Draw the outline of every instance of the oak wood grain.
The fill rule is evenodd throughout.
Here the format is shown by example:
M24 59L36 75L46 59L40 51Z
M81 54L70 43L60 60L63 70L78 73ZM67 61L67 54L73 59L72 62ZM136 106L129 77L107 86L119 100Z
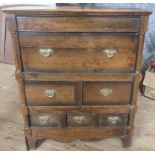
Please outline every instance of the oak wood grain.
M67 126L70 127L94 127L93 124L94 126L95 118L95 114L91 113L69 113L67 116Z
M78 112L85 113L129 113L130 111L130 105L116 105L110 106L112 105L96 106L98 105L94 106L90 106L84 105L86 106L28 106L29 110L29 112L34 114L41 113L51 113L56 111L60 111L70 113L80 113ZM24 114L24 111L23 112Z
M106 126L110 126L114 127L119 126L127 126L128 124L128 114L100 114L99 119L99 126L103 127ZM111 122L107 119L110 117L118 117L119 118L117 122L116 120L116 123Z
M108 58L104 52L105 48L98 49L94 48L88 48L82 49L74 48L57 48L53 49L54 53L48 57L45 57L40 54L39 51L42 48L22 48L21 50L22 54L23 66L25 72L51 72L58 73L56 72L80 73L84 73L89 72L96 73L96 72L100 73L104 72L108 73L130 73L134 72L135 65L136 61L136 50L130 50L126 49L116 48L117 52L112 58ZM111 47L113 46L112 44Z
M37 47L54 48L100 48L102 49L107 48L126 49L131 50L135 50L137 49L137 45L138 39L137 41L138 35L135 33L112 33L114 34L108 33L49 33L23 32L19 32L19 36L20 46L23 47Z
M83 15L92 15L90 16L96 15L100 16L107 15L123 15L123 16L125 15L130 16L130 15L134 16L138 16L145 15L147 16L151 14L151 11L142 9L136 9L118 8L114 8L96 7L79 7L58 7L52 6L48 5L50 6L29 6L11 7L3 9L4 12L11 13L15 13L19 15L26 14L41 14L45 15L48 14L65 15L71 16L76 14Z
M30 72L24 72L24 80L29 81L27 80L34 81L123 81L129 81L127 82L133 81L133 75L135 74L129 73L120 73L122 74L116 73L73 73L53 73L55 74L50 73Z
M40 127L38 126L43 127L64 127L66 124L66 118L65 113L59 112L55 112L48 114L49 113L44 113L33 115L31 114L30 120L31 122L31 126L33 127L37 126L35 127Z
M111 105L120 104L130 104L130 100L132 84L131 83L115 82L84 82L83 85L83 104L86 105L100 105L113 104ZM104 91L110 91L108 94L105 92ZM100 91L102 91L103 89L103 92Z
M28 149L36 145L37 139L44 138L49 138L63 141L81 139L85 140L100 139L112 136L121 136L124 146L130 146L134 128L134 121L136 109L136 101L138 89L138 85L137 74L139 74L141 60L144 35L147 30L149 11L136 10L92 8L56 8L44 8L40 7L39 9L23 8L19 7L5 10L8 14L13 13L9 16L9 28L13 37L13 43L16 66L16 77L19 83L19 87L21 102L21 111L24 117L26 145ZM36 117L33 122L37 122L37 116L42 114L50 117L48 121L62 127L59 123L63 121L63 124L68 121L70 128L48 128L44 126L40 128L30 126L30 121L35 114ZM54 53L48 60L41 57L37 54L39 48L52 48ZM99 52L108 48L113 48L118 51L112 59L107 59ZM119 115L120 117L117 128L114 126L104 127L111 114L113 116ZM58 93L54 96L53 101L45 96L44 91L52 88L57 89ZM85 115L86 119L82 127L76 123L72 119L76 115L81 115ZM112 89L112 95L103 97L98 93L100 89L106 87ZM56 112L63 112L63 117L54 116ZM102 127L97 128L98 124ZM53 118L51 113L54 113ZM104 102L106 104L100 104ZM94 103L88 105L88 103Z
M87 127L83 128L78 127L80 128L65 128L61 129L61 128L56 129L48 128L32 128L32 135L36 137L41 137L50 138L54 140L65 141L72 141L77 139L86 140L97 140L113 136L117 136L115 137L121 136L122 133L125 127L121 128L91 128ZM87 134L88 133L90 134Z
M59 83L61 82L53 83L54 82L48 83L46 82L42 83L37 82L35 83L27 83L25 86L25 91L27 103L29 105L45 105L43 106L50 105L74 105L76 104L75 97L75 88L74 83ZM55 91L53 97L49 97L47 93L46 95L46 91Z
M36 31L55 32L138 32L138 28L139 18L137 17L122 17L124 16L118 17L111 16L105 17L86 17L65 17L51 16L53 17L47 16L42 17L36 16L17 16L18 28L19 31Z

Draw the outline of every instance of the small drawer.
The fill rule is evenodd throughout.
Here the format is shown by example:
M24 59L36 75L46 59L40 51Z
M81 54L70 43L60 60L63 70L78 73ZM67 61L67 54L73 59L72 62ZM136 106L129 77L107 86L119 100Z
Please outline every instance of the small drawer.
M127 126L128 120L128 114L99 114L99 125L100 127L105 126Z
M130 104L130 98L131 94L132 84L131 82L84 82L83 85L83 104L86 105L105 105L112 104L110 105L125 104Z
M74 105L76 104L75 97L75 84L71 82L26 82L25 85L25 91L27 103L29 105L38 106L42 106L57 105L55 106L64 105L62 106L69 105Z
M68 114L67 117L67 121L68 127L91 127L95 125L96 121L96 114L92 113L70 113L72 114Z
M120 16L104 16L100 17L98 16L94 17L90 16L70 17L65 17L63 14L63 17L59 16L38 16L32 16L34 15L28 16L29 15L25 16L17 16L17 20L18 30L21 31L37 31L56 32L138 32L139 19L138 17Z
M47 127L65 127L66 125L66 114L61 112L55 112L50 114L46 113L36 114L31 114L30 116L30 120L31 126Z

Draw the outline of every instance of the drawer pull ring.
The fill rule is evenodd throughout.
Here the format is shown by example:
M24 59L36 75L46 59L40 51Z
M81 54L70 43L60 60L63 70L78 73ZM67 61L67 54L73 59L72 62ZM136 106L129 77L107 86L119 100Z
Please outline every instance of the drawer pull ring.
M49 97L50 98L54 97L56 94L56 90L45 90L45 96Z
M76 123L80 124L84 122L85 120L85 116L74 116L73 119Z
M104 50L103 51L103 52L107 58L111 58L114 57L117 52L117 50L112 48L108 48Z
M53 53L54 55L54 50L50 48L41 48L40 50L39 48L39 53L44 57L48 57L52 55Z
M104 88L100 90L101 95L107 97L105 96L110 96L108 95L112 94L113 90L112 89Z
M38 117L41 123L45 124L49 121L50 117L48 116L40 116Z
M109 116L108 119L109 122L113 124L116 124L119 120L120 122L120 117L118 116Z

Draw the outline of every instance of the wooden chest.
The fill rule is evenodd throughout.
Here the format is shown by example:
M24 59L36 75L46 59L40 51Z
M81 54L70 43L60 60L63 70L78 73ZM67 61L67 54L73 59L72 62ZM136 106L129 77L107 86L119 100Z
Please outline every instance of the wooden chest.
M18 81L21 101L20 105L24 120L24 129L27 149L35 148L38 140L49 138L54 140L65 141L70 141L78 139L85 140L96 140L108 137L115 136L120 137L125 147L130 146L133 134L134 126L134 120L136 109L136 101L138 90L138 82L140 77L142 53L144 37L147 28L149 11L139 10L88 8L73 7L40 8L18 7L5 10L9 24L9 28L12 34L14 56L16 64L16 77Z

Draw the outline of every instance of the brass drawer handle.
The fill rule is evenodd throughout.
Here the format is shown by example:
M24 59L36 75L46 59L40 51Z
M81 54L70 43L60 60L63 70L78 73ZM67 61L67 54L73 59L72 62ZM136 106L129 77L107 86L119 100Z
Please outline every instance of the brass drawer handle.
M84 122L86 118L84 117L86 116L74 116L73 119L76 123L80 124Z
M56 94L56 90L45 90L45 96L50 97L48 98L53 98Z
M50 117L45 115L46 116L39 116L38 118L41 123L45 124L49 121Z
M113 124L119 123L117 122L120 121L120 117L118 116L109 116L108 119L109 122Z
M117 50L112 48L108 48L104 50L103 51L104 55L108 58L110 58L114 57L117 52Z
M39 48L39 53L44 57L48 57L52 55L53 53L54 55L54 50L50 48L41 48L40 50Z
M105 96L110 96L108 95L112 94L113 90L108 88L104 88L100 90L101 95L107 97Z

